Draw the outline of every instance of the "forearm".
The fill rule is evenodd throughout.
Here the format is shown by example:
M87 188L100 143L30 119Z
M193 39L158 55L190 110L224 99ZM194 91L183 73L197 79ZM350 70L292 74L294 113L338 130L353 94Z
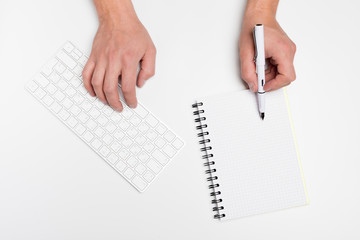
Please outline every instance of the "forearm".
M99 20L100 25L101 24L105 23L114 27L120 26L118 25L127 23L128 19L137 19L137 17L131 1L132 0L93 0L95 5Z
M276 14L277 7L279 2L279 0L248 0L247 3L245 13L245 15L261 15L265 18L275 18Z

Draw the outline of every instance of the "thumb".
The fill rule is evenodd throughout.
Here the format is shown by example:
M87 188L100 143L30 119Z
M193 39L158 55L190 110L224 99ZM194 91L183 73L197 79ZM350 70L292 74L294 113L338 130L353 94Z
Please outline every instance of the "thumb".
M252 92L256 92L258 87L257 84L257 78L255 64L253 59L254 57L254 51L251 47L251 49L247 49L246 53L241 55L240 57L241 71L241 76L244 81L248 84L249 88Z

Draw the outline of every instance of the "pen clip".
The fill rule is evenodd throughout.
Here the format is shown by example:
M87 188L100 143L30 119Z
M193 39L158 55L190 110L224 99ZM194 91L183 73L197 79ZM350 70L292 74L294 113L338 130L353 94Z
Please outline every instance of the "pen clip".
M257 57L258 53L257 48L256 38L255 31L255 26L253 29L253 37L254 41L255 51L254 62L256 62Z

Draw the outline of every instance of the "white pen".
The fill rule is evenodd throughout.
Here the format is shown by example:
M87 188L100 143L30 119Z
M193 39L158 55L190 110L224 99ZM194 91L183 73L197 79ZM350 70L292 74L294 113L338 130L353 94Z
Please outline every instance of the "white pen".
M261 24L256 24L256 25L253 30L254 43L255 47L255 54L254 61L256 65L256 70L258 81L258 90L257 94L258 102L258 108L260 116L264 121L265 113L265 93L264 89L265 81L265 57L264 36L264 32L263 25Z

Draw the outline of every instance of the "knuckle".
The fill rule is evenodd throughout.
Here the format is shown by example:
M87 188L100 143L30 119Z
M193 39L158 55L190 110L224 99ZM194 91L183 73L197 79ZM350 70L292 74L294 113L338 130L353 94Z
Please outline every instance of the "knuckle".
M107 94L112 94L116 92L116 87L115 87L112 85L105 85L104 88L104 92Z
M102 83L100 81L94 80L92 82L92 86L95 88L101 88L102 87Z
M128 51L124 53L122 57L122 59L125 64L129 64L129 63L133 62L133 61L135 57L135 55L133 51Z

